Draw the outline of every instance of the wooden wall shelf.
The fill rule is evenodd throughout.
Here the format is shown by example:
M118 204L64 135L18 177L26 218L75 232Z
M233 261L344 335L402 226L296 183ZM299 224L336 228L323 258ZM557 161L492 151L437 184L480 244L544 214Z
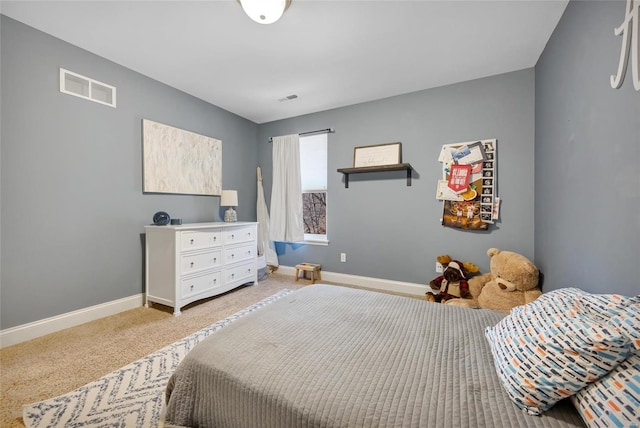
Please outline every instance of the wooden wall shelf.
M407 174L407 186L411 186L411 178L413 167L408 163L401 163L392 165L376 166L362 167L342 168L336 170L344 175L345 183L345 188L349 188L349 175L352 174L362 173L379 172L395 171L406 170Z

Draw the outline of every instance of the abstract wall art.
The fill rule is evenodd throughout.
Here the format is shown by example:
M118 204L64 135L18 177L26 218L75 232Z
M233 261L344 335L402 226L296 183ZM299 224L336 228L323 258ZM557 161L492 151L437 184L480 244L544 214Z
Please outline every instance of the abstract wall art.
M145 119L143 119L143 193L161 193L203 195L221 195L222 169L222 141L220 140Z

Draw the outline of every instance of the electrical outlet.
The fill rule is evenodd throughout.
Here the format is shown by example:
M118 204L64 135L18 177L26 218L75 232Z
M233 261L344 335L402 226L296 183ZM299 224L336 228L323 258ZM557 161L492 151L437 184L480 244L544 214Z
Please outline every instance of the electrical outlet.
M443 271L444 269L442 264L438 262L436 262L436 273L443 273Z
M341 253L340 256L340 262L346 262L346 253Z

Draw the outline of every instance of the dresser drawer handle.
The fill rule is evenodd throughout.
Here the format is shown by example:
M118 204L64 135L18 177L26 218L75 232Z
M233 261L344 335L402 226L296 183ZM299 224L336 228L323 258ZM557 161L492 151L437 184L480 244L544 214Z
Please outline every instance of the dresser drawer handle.
M193 245L194 241L193 237L190 241L190 245Z
M190 265L191 268L193 268L194 264L194 262L191 262Z
M194 287L194 285L191 285L190 287L190 291L193 291Z

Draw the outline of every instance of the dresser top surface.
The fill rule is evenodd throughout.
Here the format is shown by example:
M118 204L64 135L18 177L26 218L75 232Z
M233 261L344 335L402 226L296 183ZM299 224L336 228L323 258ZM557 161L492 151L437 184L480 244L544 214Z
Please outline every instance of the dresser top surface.
M197 229L218 228L224 228L244 226L255 225L259 224L256 222L207 222L203 223L187 223L179 225L144 225L145 229L151 229L158 230L158 229L179 231L182 230L193 230Z

